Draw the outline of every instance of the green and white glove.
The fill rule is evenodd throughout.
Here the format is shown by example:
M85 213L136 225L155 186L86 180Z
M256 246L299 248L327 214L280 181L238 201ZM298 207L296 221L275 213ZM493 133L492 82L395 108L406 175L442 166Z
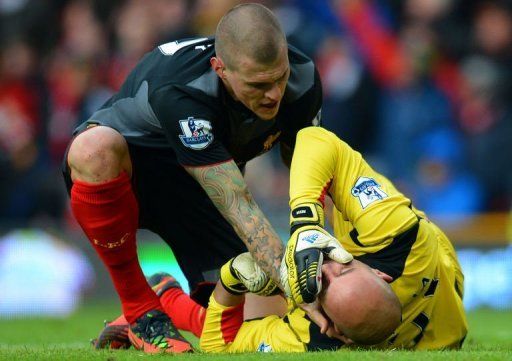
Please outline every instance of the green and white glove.
M249 292L263 296L268 296L278 294L280 290L277 285L256 263L249 252L245 252L231 259L225 264L222 266L220 279L223 286L228 292L236 295L240 295Z
M287 296L297 304L314 302L322 287L322 275L321 270L324 254L331 259L343 264L353 261L353 256L343 248L339 242L323 228L323 210L320 205L313 203L305 203L294 208L291 213L291 229L292 233L286 247L280 270L281 283Z

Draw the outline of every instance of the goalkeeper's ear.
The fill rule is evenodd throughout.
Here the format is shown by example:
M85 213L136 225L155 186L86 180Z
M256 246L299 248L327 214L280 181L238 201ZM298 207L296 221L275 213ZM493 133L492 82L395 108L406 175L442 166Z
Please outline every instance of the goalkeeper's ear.
M312 202L302 203L296 206L291 210L290 217L290 236L299 228L308 225L315 225L324 228L325 223L324 216L324 212L323 208L320 204Z

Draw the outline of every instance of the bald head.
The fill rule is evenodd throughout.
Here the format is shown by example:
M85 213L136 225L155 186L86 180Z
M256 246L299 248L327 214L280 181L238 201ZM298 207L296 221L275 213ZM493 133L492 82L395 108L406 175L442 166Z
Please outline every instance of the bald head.
M227 68L236 69L240 58L244 56L260 64L264 65L273 64L282 52L287 50L287 42L284 34L275 15L267 8L260 4L249 3L236 6L223 16L218 25L216 31L215 49L217 56L221 58Z
M401 307L398 299L389 285L375 274L370 268L355 259L350 265L342 265L332 262L326 262L322 268L324 280L327 284L320 297L320 301L325 312L341 332L357 344L370 345L380 343L389 337L401 322Z

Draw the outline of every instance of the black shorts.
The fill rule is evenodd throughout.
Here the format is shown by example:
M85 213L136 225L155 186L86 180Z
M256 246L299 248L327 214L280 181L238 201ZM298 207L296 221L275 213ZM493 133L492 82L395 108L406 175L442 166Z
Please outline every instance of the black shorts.
M149 230L159 235L171 248L193 292L201 282L216 282L219 275L218 270L230 258L248 250L233 228L219 212L200 185L193 179L177 161L173 151L167 148L163 149L151 148L128 144L133 169L132 184L139 206L139 228ZM63 166L63 173L69 194L72 186L66 153Z

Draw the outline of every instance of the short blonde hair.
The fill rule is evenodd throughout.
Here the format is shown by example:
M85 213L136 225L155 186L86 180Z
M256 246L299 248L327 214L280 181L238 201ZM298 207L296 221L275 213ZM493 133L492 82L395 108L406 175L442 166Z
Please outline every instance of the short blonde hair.
M260 4L250 3L236 6L226 13L220 21L217 27L215 37L215 48L217 56L221 58L227 67L235 70L237 66L237 55L242 54L261 64L270 64L277 59L283 47L287 47L287 43L285 35L275 15L266 7Z

